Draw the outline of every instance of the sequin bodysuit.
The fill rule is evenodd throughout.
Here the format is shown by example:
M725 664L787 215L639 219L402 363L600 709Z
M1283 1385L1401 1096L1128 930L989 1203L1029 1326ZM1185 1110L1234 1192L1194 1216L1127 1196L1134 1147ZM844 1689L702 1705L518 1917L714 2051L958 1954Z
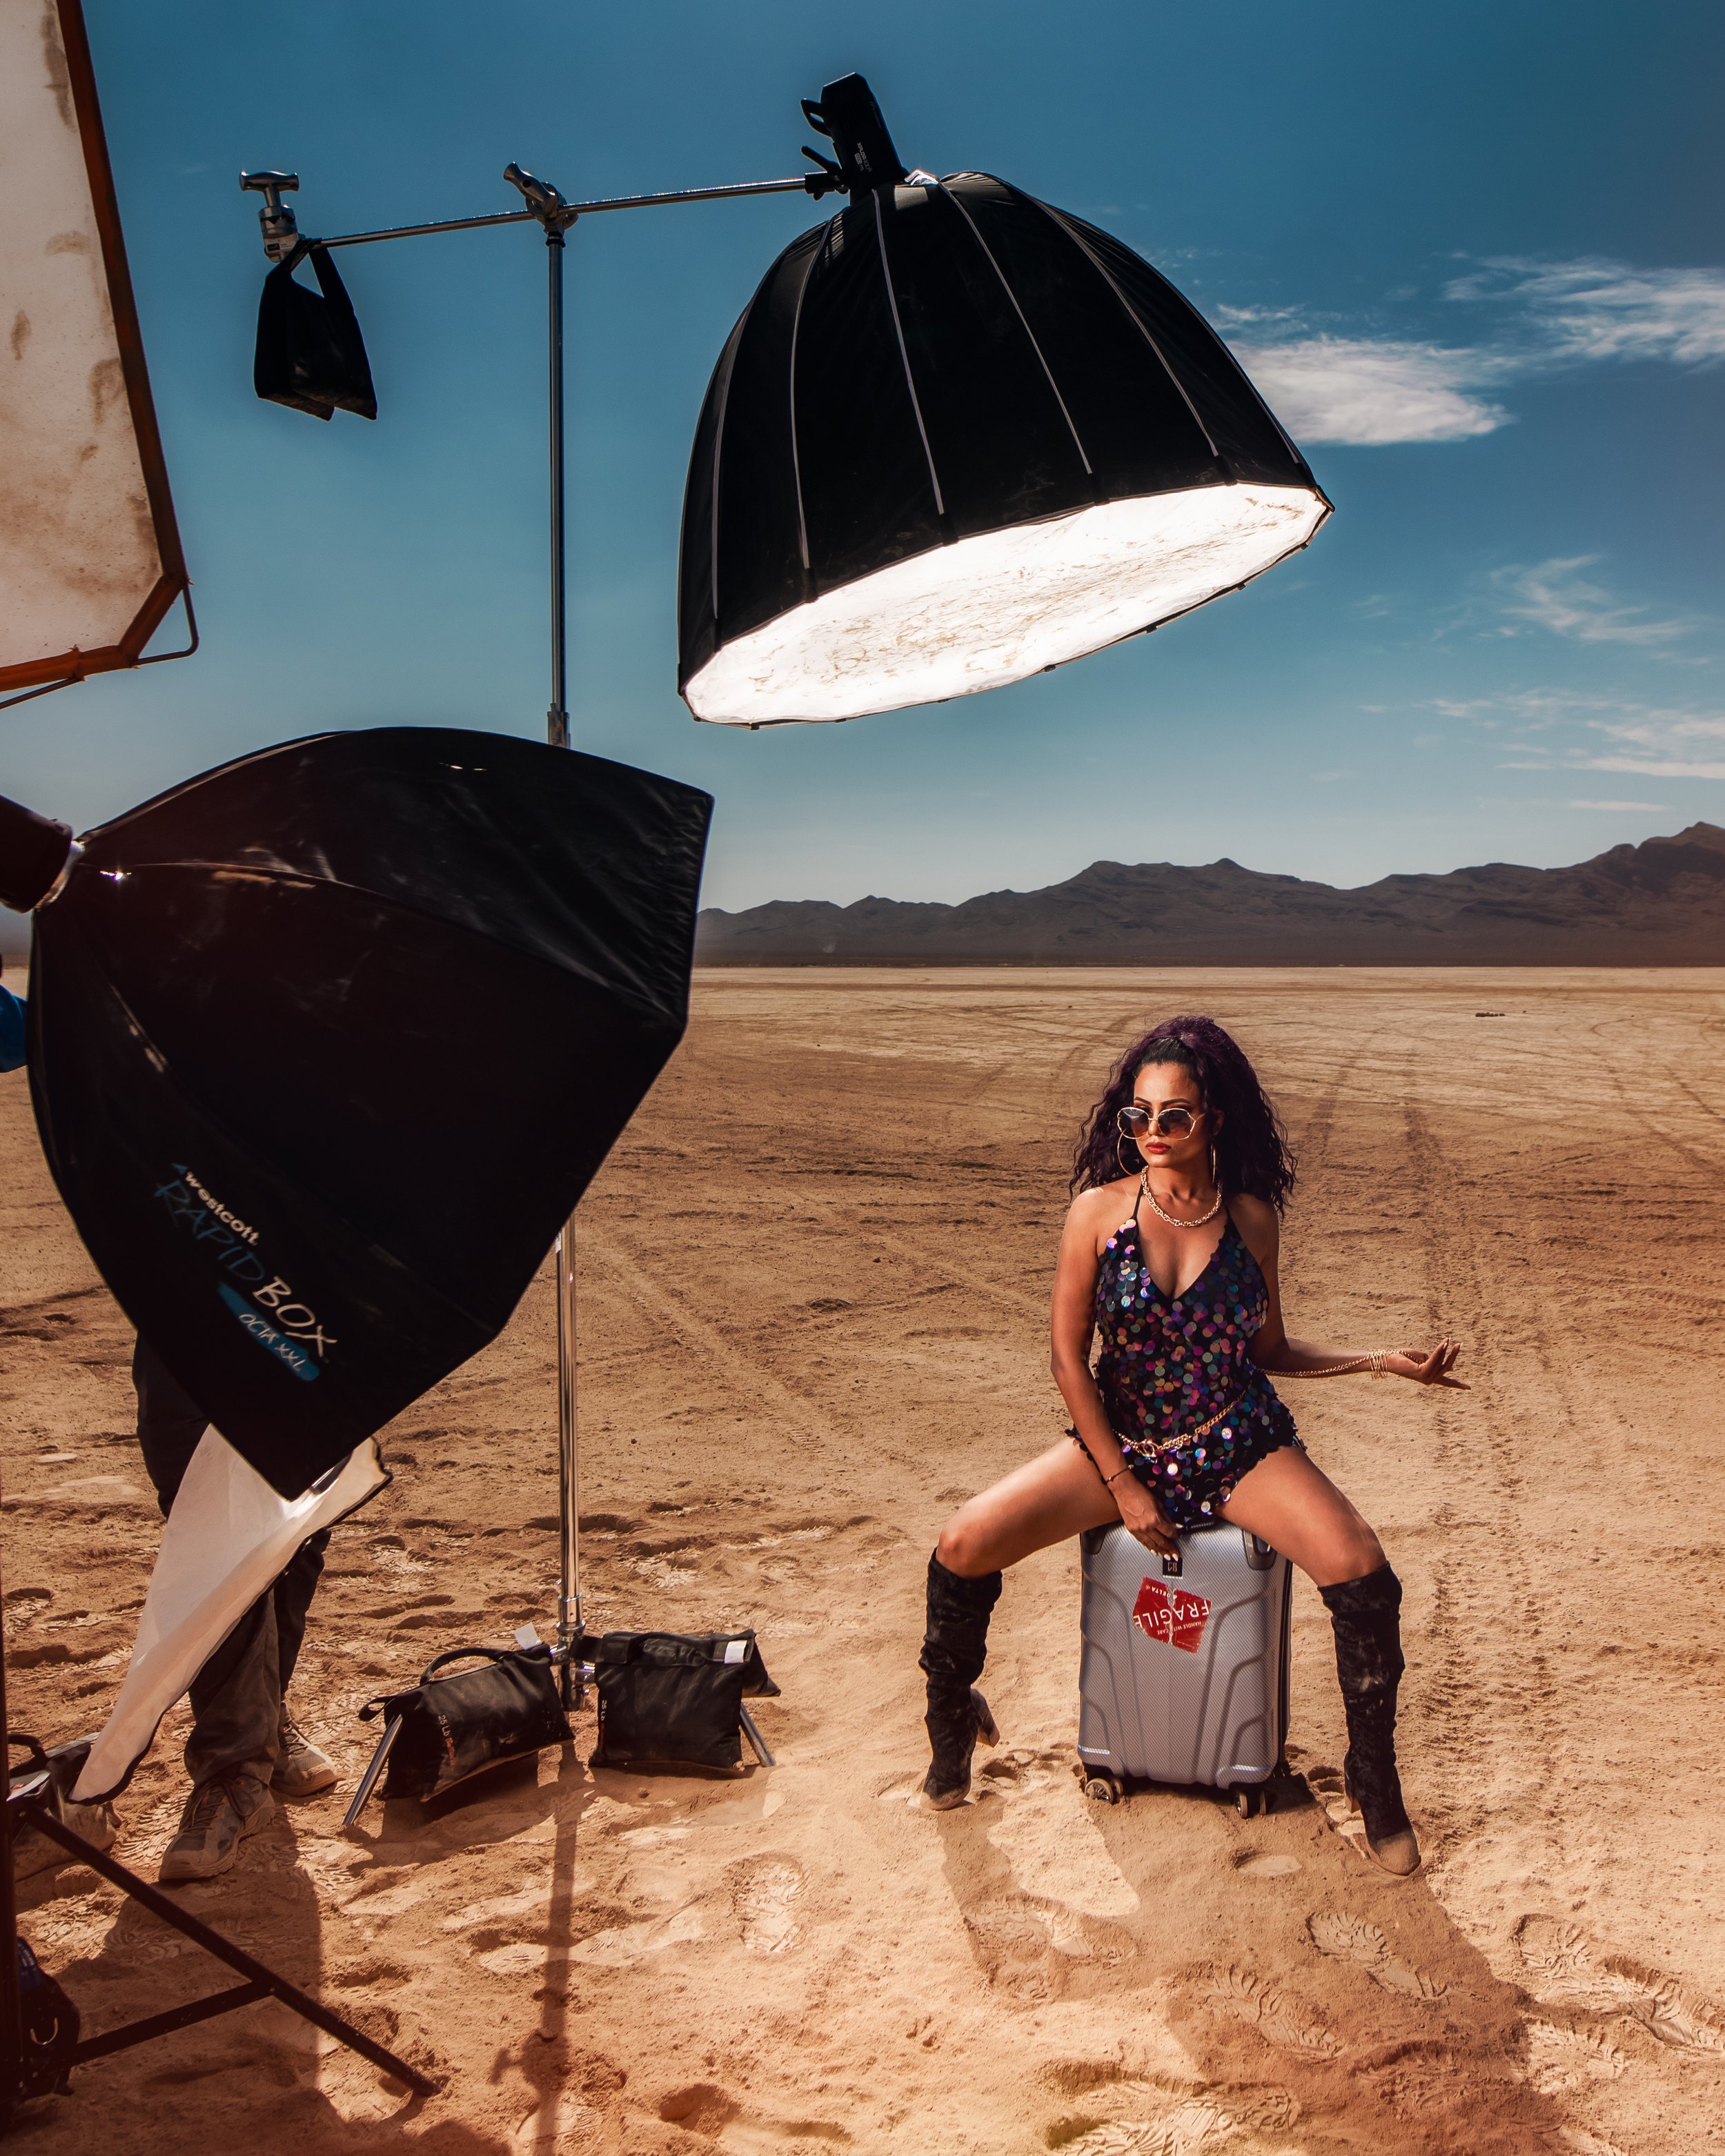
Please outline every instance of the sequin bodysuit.
M1156 1285L1142 1249L1137 1208L1110 1238L1101 1256L1093 1306L1100 1350L1095 1373L1111 1429L1133 1473L1153 1492L1176 1527L1190 1529L1213 1522L1240 1480L1271 1451L1299 1441L1291 1414L1248 1353L1249 1343L1269 1315L1268 1291L1260 1269L1231 1219L1204 1271L1180 1296L1169 1299Z

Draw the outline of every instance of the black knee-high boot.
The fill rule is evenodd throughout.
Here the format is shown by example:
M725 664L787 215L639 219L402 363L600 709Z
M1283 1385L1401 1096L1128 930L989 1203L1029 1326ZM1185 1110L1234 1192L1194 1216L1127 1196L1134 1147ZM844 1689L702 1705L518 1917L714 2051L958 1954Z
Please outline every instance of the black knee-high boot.
M933 1759L923 1789L934 1809L950 1809L962 1803L969 1791L972 1753L978 1738L992 1746L999 1733L985 1698L973 1686L984 1665L989 1618L1003 1585L999 1570L975 1579L957 1576L941 1563L937 1553L931 1556L927 1574L927 1630L919 1664L927 1676L927 1724Z
M1418 1867L1419 1847L1404 1804L1394 1748L1397 1693L1404 1664L1399 1635L1400 1581L1387 1564L1361 1578L1320 1589L1334 1629L1338 1677L1345 1708L1350 1743L1343 1768L1348 1795L1359 1809L1371 1853L1383 1867L1404 1876Z

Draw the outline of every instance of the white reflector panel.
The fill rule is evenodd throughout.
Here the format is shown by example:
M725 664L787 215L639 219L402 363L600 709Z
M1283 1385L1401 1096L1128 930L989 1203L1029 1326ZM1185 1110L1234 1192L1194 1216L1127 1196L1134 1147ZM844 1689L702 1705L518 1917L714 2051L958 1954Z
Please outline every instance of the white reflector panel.
M0 691L133 665L187 583L148 387L83 25L75 0L0 0L0 260L5 298L0 311Z

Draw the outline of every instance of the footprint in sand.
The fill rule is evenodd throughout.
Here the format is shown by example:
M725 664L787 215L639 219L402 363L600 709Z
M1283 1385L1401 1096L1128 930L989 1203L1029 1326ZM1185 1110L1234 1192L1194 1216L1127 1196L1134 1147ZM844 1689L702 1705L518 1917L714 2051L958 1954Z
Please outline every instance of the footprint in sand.
M562 2094L526 2116L516 2128L509 2145L525 2156L560 2156L590 2147L603 2122L601 2112Z
M1364 1824L1361 1815L1348 1798L1341 1769L1314 1764L1303 1769L1305 1781L1320 1805L1331 1829L1358 1845L1363 1840Z
M1532 1915L1522 1918L1515 1934L1522 1958L1533 1977L1536 1991L1543 1999L1573 2001L1599 2013L1614 2013L1634 2020L1661 2043L1681 2051L1717 2058L1725 2057L1725 2014L1713 2003L1690 1991L1678 1979L1626 1956L1604 1950L1578 1928L1548 1916Z
M1447 1986L1403 1962L1393 1953L1380 1927L1341 1912L1317 1912L1307 1918L1307 1930L1314 1945L1326 1956L1357 1964L1378 1985L1404 1995L1428 2003L1442 1999Z
M806 1876L801 1865L789 1856L765 1856L746 1860L729 1868L725 1879L746 1948L762 1954L786 1953L797 1943L802 1933L793 1916L793 1906L807 1887Z
M1020 1892L978 1904L966 1913L966 1921L989 1984L1025 1999L1041 1999L1058 1996L1073 1965L1082 1963L1113 1963L1128 1958L1137 1951L1129 1934L1110 1923L1085 1917L1057 1899Z
M673 2090L660 2099L657 2110L660 2120L680 2126L685 2131L715 2136L738 2116L741 2106L727 2092L716 2084L702 2082Z
M398 1884L351 1898L344 1904L341 1913L350 1918L363 1921L397 1917L424 1900L427 1890L423 1884Z
M697 1903L665 1917L629 1922L593 1933L568 1946L555 1945L542 1938L510 1941L475 1955L478 1964L497 1976L509 1978L541 1974L552 1964L569 1961L598 1969L622 1969L666 1948L701 1940L706 1934L705 1915Z
M1528 2046L1528 2077L1536 2089L1548 2097L1577 2094L1593 2086L1618 2079L1628 2066L1627 2056L1610 2042L1604 2032L1591 2028L1564 2026L1534 2020L1525 2025Z
M1617 2144L1598 2137L1584 2130L1571 2127L1559 2128L1563 2146L1578 2156L1627 2156L1627 2153Z
M1250 2123L1205 2099L1183 2101L1170 2107L1166 2092L1142 2086L1127 2085L1107 2092L1111 2097L1124 2098L1150 2114L1109 2121L1060 2144L1064 2156L1206 2156L1226 2149L1231 2156L1250 2156L1250 2151L1263 2146L1250 2132Z
M447 1933L458 1932L480 1925L505 1923L515 1919L547 1919L552 1892L548 1874L516 1891L475 1902L442 1919L440 1929ZM591 1881L570 1881L571 1891L579 1891L593 1884ZM365 1914L363 1904L352 1912Z
M1209 2010L1248 2023L1272 2044L1312 2056L1334 2058L1343 2051L1342 2042L1314 2015L1254 1973L1234 1964L1213 1968L1203 1979L1202 1996Z

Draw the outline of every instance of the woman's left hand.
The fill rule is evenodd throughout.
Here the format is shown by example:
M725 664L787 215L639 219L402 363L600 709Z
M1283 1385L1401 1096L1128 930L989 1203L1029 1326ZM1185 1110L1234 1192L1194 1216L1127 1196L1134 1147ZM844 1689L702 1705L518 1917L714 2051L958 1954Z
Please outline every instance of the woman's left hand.
M1396 1373L1419 1383L1455 1389L1471 1389L1466 1383L1450 1374L1461 1351L1459 1344L1445 1337L1424 1358L1416 1353L1398 1353L1389 1366Z

